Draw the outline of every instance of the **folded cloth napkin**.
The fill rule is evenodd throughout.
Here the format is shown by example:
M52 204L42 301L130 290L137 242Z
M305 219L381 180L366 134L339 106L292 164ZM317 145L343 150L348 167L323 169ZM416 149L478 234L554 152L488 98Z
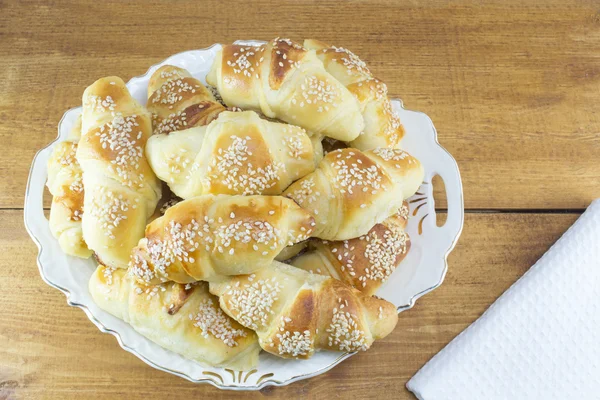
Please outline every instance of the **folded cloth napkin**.
M428 362L406 385L421 400L460 399L600 399L600 199L594 201L578 220L529 271L510 288L477 320Z

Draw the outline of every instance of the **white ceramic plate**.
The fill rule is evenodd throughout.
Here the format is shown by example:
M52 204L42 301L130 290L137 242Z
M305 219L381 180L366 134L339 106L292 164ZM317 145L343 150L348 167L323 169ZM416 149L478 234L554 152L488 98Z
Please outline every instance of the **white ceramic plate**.
M55 144L66 138L82 108L76 108L66 112L60 122L58 138L36 154L32 164L26 193L24 215L26 228L39 248L38 267L45 282L63 292L67 297L68 304L83 309L87 316L101 331L113 334L123 348L153 367L182 377L194 382L207 382L224 389L255 390L271 385L279 386L320 374L330 369L354 353L320 352L309 360L284 360L262 352L258 369L242 372L204 366L162 348L137 333L131 326L100 309L93 301L88 291L88 281L96 266L92 259L84 260L65 255L52 235L43 211L43 196L47 173L46 164ZM463 207L462 186L457 164L450 154L438 143L435 129L430 119L423 113L405 110L400 100L394 100L393 105L406 129L406 135L402 142L402 147L420 160L425 168L425 180L418 193L410 201L411 216L407 229L412 241L411 251L385 285L379 290L378 295L395 304L399 311L412 307L416 299L442 284L447 268L447 258L461 232L463 224ZM221 46L217 44L207 49L179 53L150 68L145 75L131 79L127 85L133 96L145 105L147 85L151 74L162 65L170 64L185 68L203 82L215 55ZM444 226L437 227L431 179L437 174L444 180L448 202L447 220ZM250 45L263 43L254 41L239 42Z

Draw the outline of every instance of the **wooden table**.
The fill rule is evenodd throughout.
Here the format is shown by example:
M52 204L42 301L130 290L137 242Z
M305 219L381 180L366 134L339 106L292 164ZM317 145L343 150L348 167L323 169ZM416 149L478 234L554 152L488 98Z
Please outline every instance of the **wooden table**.
M600 16L596 2L553 0L526 6L520 1L477 2L313 1L302 0L229 3L225 1L155 2L34 2L0 0L0 141L6 145L0 153L0 305L0 398L140 398L296 398L413 398L403 385L421 366L483 312L506 289L526 271L576 219L593 198L600 197ZM129 78L143 73L151 65L176 52L244 38L268 39L280 35L298 39L313 37L350 48L363 57L396 97L402 97L407 108L425 111L435 123L441 143L457 158L463 177L466 213L464 232L449 260L450 268L444 284L402 315L393 335L323 375L281 388L267 388L255 393L224 392L207 385L198 385L156 370L121 349L112 336L100 333L80 310L66 306L64 296L41 281L35 262L36 248L26 233L22 221L23 196L30 163L35 152L55 137L57 123L66 109L79 105L83 89L95 79L109 74ZM445 205L442 194L438 193L441 210Z

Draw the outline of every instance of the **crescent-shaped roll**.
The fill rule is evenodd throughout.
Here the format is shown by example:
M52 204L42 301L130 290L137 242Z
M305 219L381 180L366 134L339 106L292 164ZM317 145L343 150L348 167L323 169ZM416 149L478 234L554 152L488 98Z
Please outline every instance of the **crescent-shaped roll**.
M144 152L145 144L152 131L150 113L133 98L122 80L117 77L106 77L98 80L86 89L83 96L82 132L76 155L83 172L84 200L84 213L82 219L83 237L89 248L93 250L100 262L111 267L127 268L131 250L143 236L147 219L154 213L157 203L161 196L161 182L156 178L147 161Z
M311 357L317 350L352 351L367 350L375 340L387 336L394 328L398 319L396 307L387 301L374 297L368 296L333 278L309 273L298 268L274 261L270 267L262 269L253 274L231 277L224 282L210 283L210 292L218 296L221 308L230 316L242 325L255 331L259 338L259 344L266 351L279 357L307 359Z
M149 80L147 108L152 114L154 133L166 134L196 126L206 125L218 116L225 108L217 101L213 95L200 81L196 79L185 69L169 65L164 65L155 71Z
M402 150L396 149L381 148L364 152L350 147L333 151L327 154L314 172L293 183L283 194L291 198L314 216L316 225L312 235L325 240L345 240L365 235L376 224L381 222L398 211L402 206L404 200L415 193L423 180L424 170L419 161Z
M81 134L81 115L77 120L67 139L63 142L57 143L48 161L48 177L47 186L53 197L50 211L49 224L53 236L58 239L60 247L66 254L83 258L88 258L92 254L84 240L81 221L83 213L84 191L82 179L82 170L76 158L77 145Z
M291 125L269 121L261 118L254 111L236 112L225 111L207 126L200 126L163 135L154 135L147 141L146 154L153 169L159 178L166 182L177 196L186 199L203 194L276 195L281 193L294 181L313 171L316 163L315 159L318 155L304 129Z
M255 333L239 324L224 313L218 305L218 298L208 292L208 285L204 283L182 285L172 282L149 286L141 285L130 278L126 270L107 267L100 265L93 274L89 282L89 291L98 306L118 318L128 323L139 333L162 347L205 365L245 370L253 368L257 365L260 348Z
M365 123L364 131L356 138L349 142L350 147L366 150L383 147L398 148L400 141L404 135L404 128L398 116L393 110L388 94L387 86L373 75L366 64L352 52L344 48L328 45L320 41L308 39L304 41L304 47L316 51L317 56L323 63L327 71L344 85L358 100Z
M374 295L379 288L391 275L406 256L410 248L410 239L405 230L408 219L408 207L405 203L399 212L376 225L366 234L356 238L340 241L325 241L318 239L309 240L308 251L291 260L290 264L294 266L316 274L328 275L345 283L368 295Z
M288 39L277 38L262 46L236 45L225 45L217 54L206 81L216 88L227 105L261 112L267 116L300 126L315 134L320 134L347 141L355 139L364 129L364 122L358 102L345 86L327 72L315 53Z
M250 196L202 195L181 202L167 209L163 216L150 223L146 229L145 237L133 251L131 261L131 272L139 281L147 283L157 283L168 280L183 283L194 282L200 280L213 281L225 275L233 275L251 273L270 264L280 251L286 246L307 239L312 231L314 220L310 215L291 200L280 196Z

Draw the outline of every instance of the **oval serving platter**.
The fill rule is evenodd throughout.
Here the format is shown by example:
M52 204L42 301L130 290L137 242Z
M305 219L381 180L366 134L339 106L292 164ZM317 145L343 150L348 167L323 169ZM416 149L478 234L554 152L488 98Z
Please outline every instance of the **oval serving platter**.
M81 308L92 322L102 331L113 334L122 348L130 352L151 366L197 383L209 383L219 388L237 390L257 390L270 385L281 386L324 373L355 353L322 351L308 360L284 360L262 351L257 369L243 372L205 366L164 349L137 333L131 326L102 310L94 303L88 289L88 281L96 266L94 259L83 260L65 255L52 235L43 210L44 185L47 179L47 162L55 144L65 139L81 111L79 107L67 111L59 123L57 139L38 152L33 161L26 190L24 216L26 228L39 249L37 260L39 270L44 282L66 294L68 305ZM443 281L447 268L447 257L461 233L464 215L462 185L457 164L450 154L438 143L436 130L428 116L422 113L404 109L401 100L393 100L392 104L407 132L401 143L402 147L421 161L425 170L425 179L416 195L409 199L410 215L407 231L411 238L411 250L386 283L380 288L377 295L395 304L399 312L411 308L418 298L439 286ZM132 94L141 104L145 104L148 81L153 72L162 65L169 64L185 68L203 83L220 45L216 44L208 48L179 53L150 68L143 76L133 78L126 84ZM444 181L448 204L447 219L443 226L437 227L432 180L438 174ZM258 41L237 41L250 46L265 43Z

